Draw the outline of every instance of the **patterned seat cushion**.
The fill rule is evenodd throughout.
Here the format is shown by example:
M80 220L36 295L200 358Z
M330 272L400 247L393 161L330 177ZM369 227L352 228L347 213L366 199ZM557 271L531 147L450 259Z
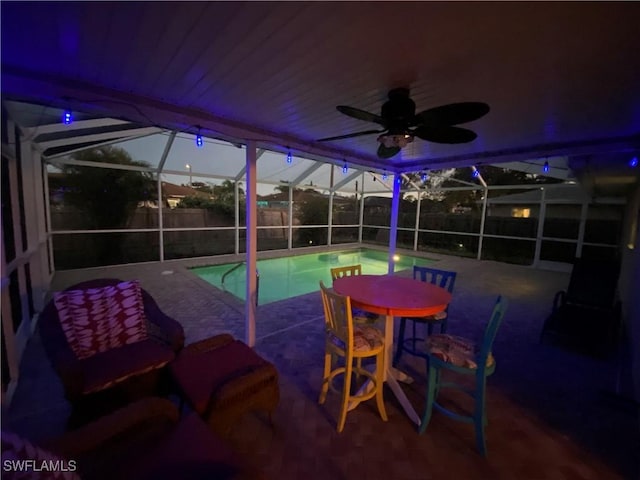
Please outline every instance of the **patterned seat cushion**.
M352 308L352 316L353 320L357 323L372 324L376 322L380 317L379 315L356 308Z
M448 316L448 314L446 310L444 310L433 315L424 317L411 317L408 319L420 322L436 322L445 320Z
M354 325L353 342L355 352L366 352L381 347L384 343L384 336L382 332L376 328L366 325ZM346 348L344 341L332 333L329 333L329 338L332 343L343 350Z
M473 369L477 369L477 349L475 343L465 338L446 334L436 334L427 337L427 350L429 354L443 361L456 366ZM489 353L486 364L487 367L492 366L495 362L493 355Z
M138 376L164 367L176 357L171 348L149 339L142 341L111 349L91 356L79 362L83 377L82 394L88 394L107 389L132 377Z

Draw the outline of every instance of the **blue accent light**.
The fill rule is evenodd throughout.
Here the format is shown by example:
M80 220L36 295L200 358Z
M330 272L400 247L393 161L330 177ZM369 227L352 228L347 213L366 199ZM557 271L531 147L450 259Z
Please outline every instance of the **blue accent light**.
M204 144L202 135L199 133L198 133L195 138L195 142L197 147L200 148L202 148Z
M287 154L286 160L287 164L292 164L293 158L293 157L290 151Z
M384 180L387 180L388 176L386 171L385 171L382 176L383 181Z
M549 173L549 167L550 169L548 161L545 161L544 165L543 166L543 172L547 173L548 171Z
M429 177L427 173L428 172L424 172L421 174L421 178L423 182L426 182L427 181Z
M73 121L73 116L71 111L69 110L65 110L62 117L62 123L66 125L68 125L72 123Z
M630 167L634 168L638 166L638 159L637 157L633 157L629 162Z
M479 176L479 171L476 169L475 168L472 175L475 179L476 178Z
M346 162L345 162L342 169L343 174L346 174L348 171L348 166Z

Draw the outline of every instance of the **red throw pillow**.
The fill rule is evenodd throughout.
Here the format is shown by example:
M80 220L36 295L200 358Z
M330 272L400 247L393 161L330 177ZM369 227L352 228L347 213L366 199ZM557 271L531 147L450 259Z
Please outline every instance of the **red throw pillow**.
M81 290L71 290L54 294L54 302L57 308L61 326L71 348L79 359L83 359L110 349L144 340L148 337L146 320L140 287L138 281L130 281L104 287Z
M113 348L141 341L147 339L148 335L147 328L147 321L144 311L141 289L138 281L134 281L122 282L114 286L110 286L106 288L107 292L109 310L110 342L110 346Z
M75 330L73 324L67 301L67 295L63 292L56 292L53 296L53 300L57 310L61 327L70 347L78 358L81 358L82 352L78 341L75 334Z
M109 310L104 288L92 288L84 290L71 290L54 294L54 301L57 307L61 326L70 346L78 358L83 359L110 349L109 324Z

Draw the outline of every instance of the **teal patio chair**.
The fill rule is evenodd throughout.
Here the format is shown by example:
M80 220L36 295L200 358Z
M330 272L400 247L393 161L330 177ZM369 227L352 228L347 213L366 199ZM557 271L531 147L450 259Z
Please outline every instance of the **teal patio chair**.
M426 317L401 317L396 350L392 365L397 365L404 351L412 355L426 358L426 353L424 349L419 347L424 345L425 339L417 336L416 329L417 324L426 324L428 331L428 335L432 334L434 325L440 325L440 333L446 334L449 306L444 311L434 315ZM447 290L452 294L455 283L457 273L455 272L420 266L413 266L413 278L436 285ZM405 338L406 322L411 322L412 328L412 336L409 338Z
M474 424L477 448L481 455L486 456L486 448L484 430L487 423L486 412L486 378L495 372L496 363L491 351L492 345L508 305L508 300L499 295L487 325L479 348L470 340L460 337L444 334L437 334L430 336L427 342L428 353L427 358L428 380L425 409L419 429L420 434L424 433L429 423L434 407L453 419ZM474 400L474 409L472 415L462 415L447 409L436 401L437 394L444 388L455 388L469 394ZM441 370L449 370L464 375L475 377L475 388L471 389L453 381L445 383L441 381Z

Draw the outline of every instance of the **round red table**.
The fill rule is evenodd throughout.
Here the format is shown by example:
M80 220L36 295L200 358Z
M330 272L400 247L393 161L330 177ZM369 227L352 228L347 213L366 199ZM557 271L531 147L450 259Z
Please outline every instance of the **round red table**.
M444 311L451 299L451 294L446 290L430 283L420 281L409 278L390 275L357 275L344 277L334 280L333 289L339 294L351 297L352 305L363 310L384 315L411 317L429 316Z
M386 316L385 329L385 358L384 362L385 380L409 417L419 426L421 420L398 382L403 381L409 383L413 380L402 372L392 367L390 361L393 354L394 317L420 317L433 315L444 310L451 300L451 295L447 290L427 282L423 282L410 278L391 275L356 275L339 278L333 281L333 288L336 293L350 297L352 306L371 312ZM365 384L362 388L366 389L370 386Z

